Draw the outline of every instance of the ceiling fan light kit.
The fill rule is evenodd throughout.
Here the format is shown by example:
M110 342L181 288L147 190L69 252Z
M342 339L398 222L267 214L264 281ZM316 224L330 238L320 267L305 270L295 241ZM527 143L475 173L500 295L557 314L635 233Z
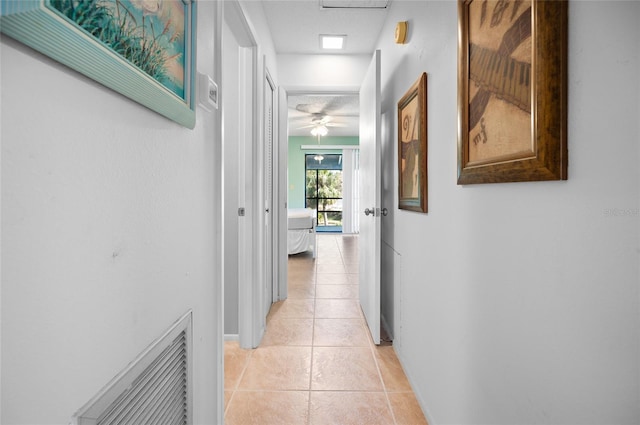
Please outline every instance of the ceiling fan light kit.
M321 124L316 126L311 129L311 134L314 136L326 136L328 133L328 129L325 125Z

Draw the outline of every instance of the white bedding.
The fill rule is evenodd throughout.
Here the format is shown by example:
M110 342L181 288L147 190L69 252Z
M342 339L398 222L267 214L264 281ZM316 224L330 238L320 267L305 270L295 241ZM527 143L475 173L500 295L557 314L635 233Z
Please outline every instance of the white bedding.
M310 229L314 227L313 222L315 218L315 210L311 209L288 209L288 230L303 229Z
M316 244L316 211L312 209L288 209L288 254L291 255L311 250L314 259L316 254L315 250Z

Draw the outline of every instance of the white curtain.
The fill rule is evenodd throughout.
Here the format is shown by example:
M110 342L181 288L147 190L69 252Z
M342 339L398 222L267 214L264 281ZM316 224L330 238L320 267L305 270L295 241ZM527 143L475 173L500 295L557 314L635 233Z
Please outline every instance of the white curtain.
M343 233L359 233L359 218L360 202L359 179L359 149L355 147L352 149L343 149Z

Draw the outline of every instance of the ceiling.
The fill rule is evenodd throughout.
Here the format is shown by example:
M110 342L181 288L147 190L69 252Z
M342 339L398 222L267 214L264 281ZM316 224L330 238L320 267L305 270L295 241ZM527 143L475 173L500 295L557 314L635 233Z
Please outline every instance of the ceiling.
M373 54L382 27L386 18L390 0L262 0L268 25L270 29L276 52L280 54ZM357 95L323 95L314 91L314 95L289 95L289 135L310 135L310 126L314 119L319 120L326 116L328 123L329 136L357 136L359 125L359 104ZM321 50L319 34L347 35L345 49L338 52Z
M366 54L373 53L380 31L385 21L390 0L262 0L267 20L277 54L328 54L320 48L319 34L347 35L345 48L340 54Z

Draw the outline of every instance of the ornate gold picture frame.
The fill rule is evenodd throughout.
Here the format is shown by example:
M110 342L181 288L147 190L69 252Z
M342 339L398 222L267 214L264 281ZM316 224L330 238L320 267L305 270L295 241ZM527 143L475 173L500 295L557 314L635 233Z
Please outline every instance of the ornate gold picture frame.
M427 164L427 74L423 72L420 77L398 102L398 144L399 208L414 211L426 213L428 209Z
M561 0L459 0L458 91L458 184L509 182L567 179L567 1Z

